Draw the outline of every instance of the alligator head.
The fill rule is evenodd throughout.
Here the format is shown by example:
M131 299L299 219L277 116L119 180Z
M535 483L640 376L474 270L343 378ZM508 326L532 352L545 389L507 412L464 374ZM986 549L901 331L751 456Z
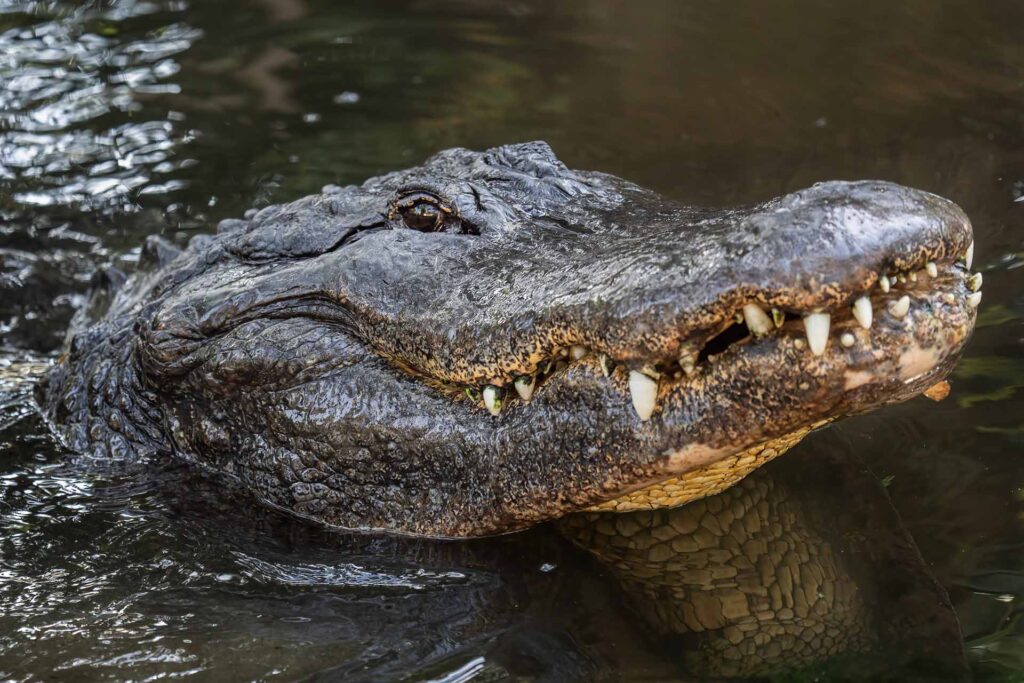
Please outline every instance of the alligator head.
M435 536L467 536L506 532L592 506L623 509L676 504L720 490L821 423L917 395L949 373L974 324L981 277L969 272L973 241L969 220L957 206L932 194L878 181L824 183L753 207L713 210L684 206L608 174L568 170L542 142L476 152L460 149L444 151L421 166L223 222L216 236L198 239L165 265L138 273L122 288L99 323L73 332L68 356L53 373L46 405L76 446L168 451L240 479L271 504L331 525Z

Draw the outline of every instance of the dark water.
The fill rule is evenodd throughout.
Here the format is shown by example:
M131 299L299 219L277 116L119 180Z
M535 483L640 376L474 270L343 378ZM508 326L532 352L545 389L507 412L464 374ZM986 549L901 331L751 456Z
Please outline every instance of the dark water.
M472 680L660 679L682 675L678 652L658 647L602 570L546 527L498 540L443 545L334 535L220 501L218 485L194 480L187 472L128 463L75 461L55 446L31 408L26 385L7 376L53 357L67 321L98 264L132 261L144 236L159 233L181 243L225 217L417 162L438 149L545 138L570 166L609 171L692 203L723 204L760 200L828 178L885 178L954 198L973 218L985 294L977 332L942 404L921 399L817 433L789 457L812 457L815 452L858 454L879 474L929 570L951 597L976 678L1024 679L1024 21L1024 6L1016 2L638 2L512 1L336 2L313 0L75 2L0 0L0 366L0 678L19 680L148 680L189 677L208 680Z

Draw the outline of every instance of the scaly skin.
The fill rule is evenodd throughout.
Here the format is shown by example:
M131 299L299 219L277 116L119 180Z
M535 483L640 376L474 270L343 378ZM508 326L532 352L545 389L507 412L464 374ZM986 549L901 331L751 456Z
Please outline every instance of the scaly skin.
M731 484L814 425L917 395L949 373L974 325L977 285L964 261L973 239L969 222L957 206L935 195L879 181L823 183L757 206L714 210L684 206L607 174L568 170L542 142L475 152L448 149L420 166L222 222L216 236L198 237L182 252L156 238L147 244L139 270L129 277L111 271L69 332L67 352L39 393L43 408L71 448L100 455L170 455L235 477L265 503L331 526L440 537L466 537L508 532L625 497L644 506L683 504ZM807 336L801 317L814 312L832 316L819 337ZM869 329L857 324L850 306L866 296L874 313ZM778 321L752 337L751 304ZM883 275L910 275L883 292ZM736 457L765 443L764 457ZM665 496L669 484L688 493Z
M945 592L932 577L876 479L852 457L805 452L755 472L725 492L681 507L622 513L603 512L568 515L557 524L564 534L610 568L637 611L657 634L672 641L690 673L699 678L761 677L806 671L829 672L839 678L903 680L910 676L949 679L966 677L966 659L957 619Z

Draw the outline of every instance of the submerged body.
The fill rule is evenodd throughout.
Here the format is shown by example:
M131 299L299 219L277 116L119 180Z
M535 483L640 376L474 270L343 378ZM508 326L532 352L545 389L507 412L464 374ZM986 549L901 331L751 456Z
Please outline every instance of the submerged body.
M569 515L557 524L562 533L608 568L642 621L696 680L795 676L812 680L962 680L967 678L966 656L957 616L945 591L932 576L876 476L851 453L820 453L805 449L759 470L724 492L681 507L624 513L592 512Z
M217 236L197 238L183 251L151 239L138 272L127 278L112 272L69 332L67 352L41 390L44 409L74 449L108 455L169 454L236 478L265 503L332 526L442 537L462 537L507 532L583 509L631 510L678 505L723 490L825 422L917 395L949 373L973 327L981 277L969 273L973 239L968 219L956 205L930 194L878 181L824 183L758 206L721 210L686 207L610 175L569 170L540 142L476 152L457 149L440 153L422 166L220 223Z

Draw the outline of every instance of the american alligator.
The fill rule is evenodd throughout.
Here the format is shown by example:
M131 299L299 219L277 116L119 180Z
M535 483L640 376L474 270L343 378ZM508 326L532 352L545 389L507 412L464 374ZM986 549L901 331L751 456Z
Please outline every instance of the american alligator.
M974 325L982 277L971 273L973 238L969 220L955 204L931 194L882 181L826 182L755 206L720 210L686 206L608 174L569 170L543 142L485 150L448 149L416 167L220 222L215 236L196 236L184 250L152 237L131 276L109 270L68 334L67 350L41 387L40 403L69 446L80 452L121 458L168 454L237 479L266 504L336 527L438 537L467 537L509 532L580 510L628 511L677 506L724 490L825 422L919 395L949 373Z

